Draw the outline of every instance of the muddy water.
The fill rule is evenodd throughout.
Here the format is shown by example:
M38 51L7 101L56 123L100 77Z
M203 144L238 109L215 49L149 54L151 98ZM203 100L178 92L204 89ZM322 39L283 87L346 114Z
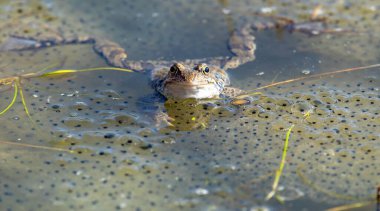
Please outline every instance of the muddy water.
M89 72L48 78L37 78L21 80L31 119L25 115L20 98L9 111L0 117L1 141L50 147L55 149L35 148L4 143L0 144L0 206L2 210L58 210L77 209L90 210L107 208L112 210L256 210L260 208L272 210L319 210L345 204L373 200L379 183L380 123L379 69L372 69L324 78L304 81L261 90L252 103L242 106L232 106L225 100L198 102L192 101L147 103L146 97L154 94L146 73L131 73L108 71ZM230 55L226 41L231 30L248 21L268 19L251 15L256 12L272 11L273 15L284 15L304 22L318 2L302 1L295 4L285 1L230 1L194 1L183 3L179 1L131 2L118 0L82 2L45 0L41 1L1 1L2 42L11 34L32 36L39 33L92 34L109 38L121 44L127 51L130 59L183 59ZM375 63L379 61L376 19L379 7L374 1L363 1L360 5L352 1L336 1L322 7L332 27L343 27L356 31L342 34L326 34L316 37L275 30L256 33L257 43L256 60L229 72L233 86L248 90L277 81L335 70L343 68ZM51 69L84 68L106 66L105 61L86 44L62 46L19 52L0 52L1 77L38 71L53 64ZM294 124L290 139L288 155L277 196L286 202L280 204L275 198L266 202L265 197L270 192L275 172L279 165L286 132ZM156 129L153 117L156 105L165 107L169 115L175 118L174 127ZM1 86L0 105L4 109L12 99L13 89L9 86ZM362 210L372 209L377 205L371 204ZM309 111L310 117L303 117Z

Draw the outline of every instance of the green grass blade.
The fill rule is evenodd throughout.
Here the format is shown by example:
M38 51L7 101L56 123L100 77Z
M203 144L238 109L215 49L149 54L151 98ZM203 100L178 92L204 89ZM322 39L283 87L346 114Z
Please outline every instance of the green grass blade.
M110 67L99 67L95 68L91 68L81 69L77 71L80 72L86 72L90 71L103 70L113 70L125 72L133 72L132 70L124 68Z
M68 74L82 72L86 72L100 70L113 70L127 72L134 72L131 70L123 68L109 67L98 67L96 68L89 68L76 70L70 69L66 69L58 70L50 72L49 72L39 75L39 77L43 77L56 76Z
M17 98L18 92L18 87L17 83L13 83L14 87L14 94L13 98L11 102L4 110L0 112L0 116L1 115L7 112L14 104Z
M272 198L275 194L277 190L280 179L281 176L285 165L288 148L290 135L292 130L293 129L295 125L292 125L288 130L286 134L286 137L282 155L281 162L279 167L276 171L275 178L273 183L271 192L267 194L266 200L268 200Z
M75 73L79 71L75 70L71 70L67 69L69 70L58 70L50 72L45 73L40 75L39 77L43 77L56 76L61 75Z
M25 111L28 117L31 119L31 117L27 106L23 92L23 90L21 84L19 80L17 80L16 83L18 85L19 89L19 91L22 103Z

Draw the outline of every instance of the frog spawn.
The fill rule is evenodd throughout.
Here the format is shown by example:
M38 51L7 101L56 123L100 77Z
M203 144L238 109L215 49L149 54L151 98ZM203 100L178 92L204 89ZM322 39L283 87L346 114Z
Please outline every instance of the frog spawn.
M292 180L296 178L301 179L310 188L317 190L309 195L313 198L329 201L329 198L364 200L373 197L376 185L379 183L378 178L380 171L375 165L377 161L379 150L375 143L379 138L379 108L380 102L378 94L378 79L369 79L365 81L374 87L363 87L357 90L363 83L358 81L355 87L348 83L344 85L327 85L316 88L315 84L309 85L311 91L300 93L288 93L281 97L276 97L279 101L276 110L276 121L270 118L273 109L267 109L273 106L267 103L273 103L273 99L269 100L264 99L258 109L256 105L245 110L256 117L260 117L260 111L269 114L261 115L270 120L264 129L272 128L273 132L284 130L284 125L296 124L293 132L290 153L289 163L291 176L284 179L284 184L293 184L288 179ZM313 112L305 119L304 114L309 110ZM288 107L289 103L294 104ZM283 91L278 90L279 94Z
M10 112L4 117L11 122L3 126L2 136L10 139L21 138L19 142L74 150L74 154L1 145L3 164L1 185L5 188L1 197L4 207L19 208L27 205L32 209L48 209L47 205L32 199L51 198L57 207L73 209L101 207L153 209L192 208L252 207L263 200L271 188L274 170L278 168L285 131L292 124L296 124L291 137L286 168L280 184L282 189L278 194L288 200L307 200L307 204L324 202L328 204L350 202L368 197L375 191L379 169L372 164L377 162L378 148L376 142L379 138L379 101L378 91L379 81L374 72L367 71L369 76L363 79L353 73L343 80L312 81L264 90L261 95L255 95L251 104L240 106L229 105L227 101L208 101L197 104L193 102L166 102L165 106L170 116L177 116L173 128L163 129L158 133L138 106L139 96L152 93L148 83L137 93L131 91L136 82L145 80L145 75L103 72L91 74L71 75L61 78L25 80L25 90L32 113L38 127L32 127L24 118L20 104L13 109L18 113ZM72 60L84 56L91 58L90 46L87 51L72 55ZM75 45L59 48L74 53ZM47 134L40 132L42 127L51 131ZM52 51L56 49L45 49L41 54ZM311 110L308 119L303 115ZM30 55L44 60L44 56ZM4 95L4 103L10 99ZM316 177L316 172L321 173L321 177Z
M69 209L95 207L101 202L107 207L122 208L131 194L123 191L122 196L117 195L114 190L108 182L107 177L113 175L112 170L106 172L106 165L114 165L119 161L113 156L105 163L98 161L111 154L125 154L130 150L137 150L135 156L118 157L121 166L119 170L114 168L121 178L143 174L142 169L146 172L153 172L157 167L157 162L144 164L142 156L151 150L153 143L147 142L151 134L150 130L144 128L146 122L137 119L131 106L129 112L122 112L130 100L138 97L122 90L112 91L112 87L115 80L108 80L105 75L91 75L94 79L80 84L76 75L46 79L35 79L22 81L34 124L30 123L22 112L13 112L24 110L18 102L11 111L2 116L9 124L2 124L2 139L60 148L70 148L75 153L48 151L40 153L32 148L25 151L21 148L9 146L2 144L2 161L4 165L1 171L3 175L1 185L5 191L1 197L1 208L20 209L26 206L33 210L50 209L39 199L48 197L54 201L54 206ZM91 65L105 66L101 60L95 64L97 56L81 46L79 51L71 46L60 48L60 52L70 52L67 62L73 64L72 58L93 58L91 64L81 63L87 67ZM37 53L25 53L26 59L22 57L14 57L17 64L27 64L30 58L35 62L40 60L44 64L52 64L51 60L45 61L45 56L57 49L48 49ZM5 89L2 102L2 108L11 99L6 95L11 94L10 89ZM104 204L102 195L108 191L110 200ZM74 191L83 185L88 187L82 192ZM91 81L105 86L98 90ZM172 141L167 138L161 138L158 143ZM69 197L74 196L79 200L70 202ZM118 147L117 152L113 149L116 139ZM119 196L119 204L112 203ZM140 80L145 80L144 76L140 75ZM18 58L26 63L17 62ZM104 185L97 187L98 182ZM12 153L4 153L9 149ZM86 203L78 202L85 199ZM22 178L28 178L24 183ZM130 126L126 131L125 125ZM7 53L2 57L9 57ZM94 178L90 175L99 175ZM112 186L119 183L115 181ZM147 179L142 179L142 184ZM131 190L138 187L130 187ZM100 174L94 172L105 172Z
M230 191L234 187L230 200L234 198L237 207L243 197L248 200L264 198L266 193L261 190L270 190L273 173L278 164L273 160L279 160L281 152L278 146L284 137L285 129L292 124L296 124L291 140L290 156L287 169L282 180L285 190L279 193L284 198L293 198L289 195L299 195L293 199L306 195L317 201L327 201L331 203L342 203L342 201L363 200L373 198L376 187L379 182L378 177L380 170L376 167L378 151L378 147L369 150L368 145L373 146L379 138L379 113L378 106L366 106L364 110L357 106L357 93L361 93L360 101L364 104L379 105L380 102L376 86L364 88L360 90L350 89L351 85L326 85L316 88L312 83L310 93L291 93L281 96L283 87L274 90L280 93L266 96L248 106L244 106L240 115L238 111L226 119L222 117L215 117L216 125L212 124L201 136L203 140L213 140L204 144L213 149L207 153L214 157L210 165L215 167L214 178L231 182L229 187L224 189ZM368 79L369 85L378 84L378 80ZM370 118L355 113L370 113ZM298 88L308 89L307 85L299 84ZM218 151L218 145L225 145L224 150ZM309 111L313 111L309 117L305 119L305 114ZM222 184L216 182L214 188L219 189ZM346 100L339 104L342 100L341 96L345 96ZM215 191L215 195L227 194ZM240 181L240 186L232 181ZM362 86L362 81L355 86ZM227 159L222 155L228 155Z
M378 162L379 118L378 76L371 72L364 72L375 77L361 80L361 75L350 74L345 80L316 81L269 89L249 105L239 106L228 105L224 102L212 102L196 105L192 103L179 106L167 104L168 112L178 116L173 128L166 129L157 134L150 121L135 104L139 97L152 92L147 84L145 88L140 81L146 81L143 75L139 76L105 72L97 74L87 74L47 80L37 79L25 81L25 90L37 127L31 125L26 119L19 104L3 117L8 124L2 124L2 137L9 140L39 145L71 149L74 153L59 152L17 147L1 144L1 185L0 203L2 208L41 210L51 209L51 204L42 203L41 199L49 199L57 209L92 209L96 208L133 209L171 209L175 208L216 209L262 208L263 201L273 182L273 171L278 168L285 131L292 124L296 124L290 140L289 159L280 182L281 188L279 195L290 200L305 200L308 206L314 203L316 208L324 208L332 204L360 201L373 193L378 182L379 167L372 165ZM4 70L19 69L31 70L28 66L20 67L21 63L29 64L42 63L40 69L57 61L51 57L68 57L65 65L72 65L76 68L105 65L92 52L89 46L64 46L43 50L39 53L1 54L4 61L15 61ZM193 116L198 123L204 122L206 127L189 127ZM140 91L133 95L133 81L139 81ZM9 92L2 92L2 105L9 101ZM204 121L199 121L204 113L210 112ZM313 111L305 121L304 115L308 110ZM193 114L185 112L187 108L195 109ZM255 87L257 82L252 80L250 87ZM41 132L41 127L50 133ZM77 58L86 58L78 62Z
M125 85L120 89L121 82L108 80L110 76L102 73L91 75L79 75L74 78L43 80L38 79L34 85L40 90L26 89L29 97L37 93L39 97L29 99L33 113L33 118L40 127L50 128L51 134L41 138L28 131L28 123L22 126L23 132L18 131L16 136L26 135L21 139L36 144L71 149L74 154L31 149L25 149L4 145L0 146L9 152L2 155L4 161L1 184L5 190L1 197L4 207L16 208L28 205L32 209L44 209L46 205L31 199L49 196L57 207L74 209L104 206L118 208L171 208L250 207L263 201L273 182L273 171L278 168L285 131L292 124L296 124L291 137L287 165L280 184L282 189L278 194L288 200L310 198L316 202L336 203L364 199L374 193L380 171L376 166L379 150L375 142L379 139L379 112L378 79L374 77L341 84L332 79L319 85L317 81L294 84L263 91L251 104L240 106L229 105L225 101L193 102L165 102L169 115L176 115L174 128L163 129L158 133L151 125L148 118L144 118L137 106L138 97L133 95ZM77 83L83 77L91 77L94 84L104 84L103 92L89 84ZM59 89L66 86L73 91L63 95L52 92L52 87ZM15 131L9 123L3 131L7 131L4 137L14 137ZM205 124L201 127L192 127L189 121ZM142 201L147 194L151 197L146 202ZM20 120L12 120L18 128ZM51 96L50 103L46 103L47 95ZM309 110L311 115L305 119L305 115ZM136 80L125 76L124 80ZM187 112L191 107L194 112Z

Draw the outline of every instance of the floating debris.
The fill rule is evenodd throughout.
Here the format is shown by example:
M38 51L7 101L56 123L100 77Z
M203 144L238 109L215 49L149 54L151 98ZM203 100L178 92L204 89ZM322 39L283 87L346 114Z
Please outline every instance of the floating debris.
M255 75L260 76L264 75L264 72L260 72Z
M235 99L231 101L231 104L234 105L238 106L250 104L251 103L250 100L246 99Z

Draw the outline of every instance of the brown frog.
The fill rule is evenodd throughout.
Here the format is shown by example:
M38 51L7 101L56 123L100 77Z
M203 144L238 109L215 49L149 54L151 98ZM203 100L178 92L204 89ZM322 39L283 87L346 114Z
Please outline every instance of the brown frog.
M0 50L21 50L41 48L56 45L69 44L92 43L95 51L103 56L110 65L123 68L127 68L136 71L151 71L151 84L154 89L168 99L187 99L191 98L196 100L208 98L233 98L245 92L236 88L229 87L230 81L226 70L235 68L245 63L255 59L254 52L256 48L255 41L253 34L254 31L272 28L282 28L289 31L300 31L304 33L309 32L303 27L298 27L293 23L285 24L268 22L270 23L263 23L247 24L239 29L234 31L231 35L228 42L228 47L233 55L225 57L218 57L199 59L189 59L182 61L152 60L144 61L132 61L128 60L126 51L116 43L106 39L87 36L76 36L68 37L57 33L39 34L38 36L30 37L13 36L0 46ZM172 125L173 119L168 116L169 110L165 113L160 103L156 118L157 125ZM203 115L200 114L194 119L201 120ZM189 122L193 121L194 116L190 116L190 120L185 121ZM315 31L315 26L310 28ZM148 106L152 104L152 102L148 102ZM166 109L171 107L165 105ZM202 125L206 125L202 121ZM186 127L186 129L194 127Z
M13 36L6 42L1 45L0 50L21 50L41 48L55 45L68 44L93 43L95 51L103 56L109 64L113 66L131 69L135 71L151 71L151 78L153 87L160 93L168 98L216 98L222 95L232 97L243 92L239 90L227 87L230 83L226 69L235 68L244 63L254 60L254 52L256 47L252 33L253 28L247 24L246 26L237 31L233 32L229 40L229 49L234 55L230 57L219 57L200 59L192 59L181 61L149 60L150 61L131 61L127 60L127 54L124 49L114 42L104 39L85 36L65 37L55 33L49 34L41 34L37 37L23 37Z
M193 98L197 99L206 98L214 98L222 96L233 97L244 92L227 86L230 84L226 70L235 68L245 63L255 59L254 52L256 48L254 40L253 31L274 28L280 28L291 32L297 31L311 35L316 35L327 31L322 21L318 20L307 23L295 23L291 21L285 21L281 18L276 21L271 21L267 23L261 23L247 24L231 33L228 43L228 47L234 56L226 57L218 57L199 59L190 59L182 61L153 60L143 61L132 61L128 60L126 51L116 43L103 38L87 36L67 36L51 31L31 37L10 36L8 40L0 45L0 50L21 50L41 48L56 45L69 44L92 43L95 51L104 57L109 64L113 66L130 69L136 71L152 71L151 77L153 86L158 92L168 98Z

